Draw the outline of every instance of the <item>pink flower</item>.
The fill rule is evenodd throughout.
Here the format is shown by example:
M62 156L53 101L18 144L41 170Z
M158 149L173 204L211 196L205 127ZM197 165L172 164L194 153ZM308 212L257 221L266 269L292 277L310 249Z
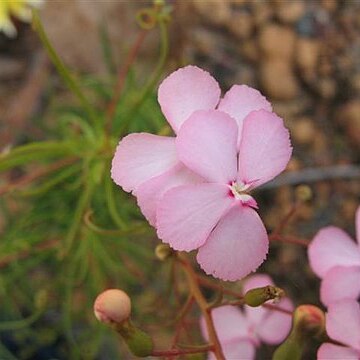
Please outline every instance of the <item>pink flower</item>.
M256 349L262 343L273 345L281 343L287 336L291 328L292 317L282 312L262 307L253 308L245 305L242 310L234 306L224 306L213 309L212 313L214 324L226 359L237 359L241 360L254 359ZM244 284L244 293L252 288L261 287L268 285L273 285L271 278L266 275L261 274L249 277ZM293 310L293 304L288 298L284 298L276 305L280 308L291 311ZM203 335L208 341L208 336L204 319L202 318L200 324ZM214 359L212 352L208 359Z
M328 360L332 359L343 360L356 360L360 359L360 305L354 300L346 299L335 302L329 305L326 317L326 329L330 338L344 344L345 346L336 345L329 343L325 343L320 346L317 356L319 360Z
M176 250L187 251L199 249L198 262L207 273L226 280L237 280L257 268L265 259L268 249L268 239L264 225L254 209L258 205L248 192L273 178L285 169L291 155L291 149L288 131L284 128L283 121L271 111L271 105L257 90L244 86L234 85L221 100L219 86L209 74L193 66L188 66L173 73L160 85L158 98L163 112L176 133L178 138L161 137L148 134L131 134L120 142L113 160L112 178L127 191L133 191L137 198L140 208L151 224L157 227L159 238Z
M116 184L120 185L125 191L134 193L137 197L138 203L144 215L152 226L156 225L156 208L158 200L167 189L178 185L201 182L202 179L184 167L179 160L176 151L175 138L144 133L135 133L124 137L119 143L112 162L111 175ZM209 109L215 109L220 97L220 89L216 81L206 72L195 66L188 66L178 70L165 79L159 87L158 100L165 116L176 134L185 120L196 110Z
M320 290L321 301L326 305L342 299L357 299L360 295L360 207L358 207L356 214L356 230L357 244L342 230L336 227L331 226L320 230L316 235L310 245L308 250L308 254L311 268L322 280Z

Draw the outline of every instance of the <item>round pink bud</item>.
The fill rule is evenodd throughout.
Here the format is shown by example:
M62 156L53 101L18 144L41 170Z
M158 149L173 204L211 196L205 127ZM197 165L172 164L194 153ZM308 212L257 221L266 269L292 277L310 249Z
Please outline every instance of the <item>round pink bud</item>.
M108 289L100 294L96 299L94 305L94 312L97 319L102 322L107 323L114 323L118 324L123 322L130 317L131 309L131 301L128 295L124 291L117 289Z

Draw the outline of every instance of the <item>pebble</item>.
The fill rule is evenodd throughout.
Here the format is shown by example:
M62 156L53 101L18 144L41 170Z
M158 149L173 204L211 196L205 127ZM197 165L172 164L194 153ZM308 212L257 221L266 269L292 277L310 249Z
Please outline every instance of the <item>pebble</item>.
M258 41L259 47L263 55L269 58L280 58L288 60L292 58L294 54L295 44L296 40L296 36L293 30L289 27L276 24L272 23L266 25L262 27L259 34Z
M291 134L293 139L300 145L308 145L312 144L315 140L317 135L317 132L313 119L306 117L302 117L295 120L291 128Z
M314 73L319 59L320 51L320 45L318 40L316 39L303 38L299 38L296 43L296 50L295 54L296 63L300 69L302 71L306 73Z
M250 37L253 33L254 31L254 25L255 25L253 21L252 15L246 12L242 11L243 12L237 12L233 14L227 23L228 30L238 38L241 39L246 39Z
M355 99L342 106L338 111L336 118L338 123L344 128L347 135L349 139L353 145L360 149L360 99Z
M289 24L293 24L301 18L305 12L305 3L301 1L294 0L292 1L287 1L279 0L275 2L275 13L277 17L281 22Z
M290 63L286 62L281 59L278 59L270 59L260 65L259 71L260 77L260 81L262 85L264 90L268 95L274 99L281 100L290 100L294 98L298 95L299 91L299 86Z
M193 1L193 5L198 14L203 18L204 18L209 22L213 24L222 25L228 22L232 17L231 9L230 7L230 3L226 1L208 0L206 1Z

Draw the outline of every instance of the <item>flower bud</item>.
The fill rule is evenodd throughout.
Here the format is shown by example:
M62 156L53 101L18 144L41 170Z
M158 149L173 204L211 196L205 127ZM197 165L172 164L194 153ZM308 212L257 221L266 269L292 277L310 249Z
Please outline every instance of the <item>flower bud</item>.
M273 355L272 360L301 360L303 352L303 343L293 335L290 335L275 351Z
M325 329L325 316L322 310L315 306L311 305L302 305L295 309L293 317L293 324L291 332L287 339L276 349L273 356L273 360L300 360L302 357L304 347L308 338L321 335Z
M244 297L245 304L251 306L251 307L255 307L259 306L263 304L267 301L272 299L277 300L282 297L284 296L284 291L280 288L273 286L268 285L268 286L257 288L252 289L246 292L245 296Z
M120 324L126 320L130 317L131 309L131 301L128 295L124 291L117 289L108 289L100 294L96 299L94 305L94 312L97 319L102 322L110 324Z
M171 249L169 245L165 244L160 244L156 246L155 251L155 255L159 260L163 261L167 259L172 255L174 251Z
M97 319L102 322L108 324L118 333L119 333L128 346L133 355L140 357L146 357L151 355L153 348L153 342L150 336L140 329L133 325L130 320L131 306L131 301L128 295L124 291L117 289L109 289L97 296L94 305L94 312Z
M300 331L304 331L309 332L315 335L321 335L325 330L325 315L323 311L319 308L313 305L301 305L295 309L294 314L294 324Z

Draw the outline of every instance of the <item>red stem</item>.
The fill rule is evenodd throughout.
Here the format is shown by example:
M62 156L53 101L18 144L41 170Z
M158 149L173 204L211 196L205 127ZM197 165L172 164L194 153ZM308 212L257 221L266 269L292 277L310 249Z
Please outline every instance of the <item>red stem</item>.
M287 236L274 233L269 235L269 240L272 241L276 241L294 244L299 245L304 247L308 247L309 243L307 240L306 240L291 236Z

